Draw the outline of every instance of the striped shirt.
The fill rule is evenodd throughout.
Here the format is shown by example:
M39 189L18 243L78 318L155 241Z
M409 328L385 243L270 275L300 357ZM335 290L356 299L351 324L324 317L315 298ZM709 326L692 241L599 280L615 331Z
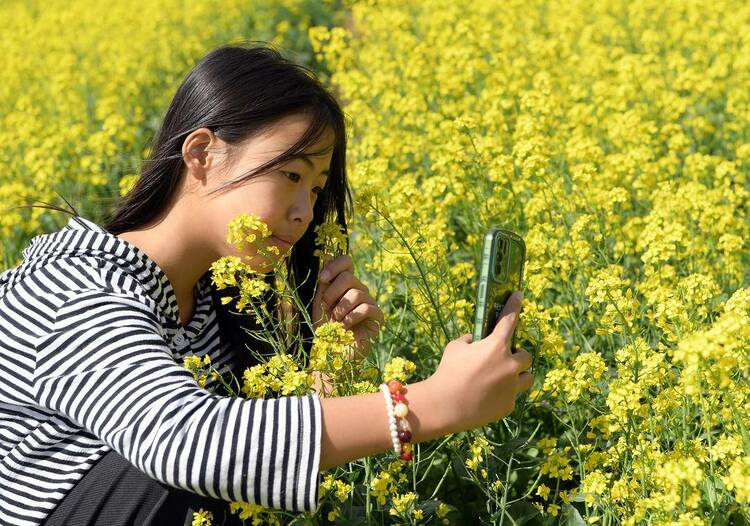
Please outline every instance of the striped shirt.
M242 501L290 511L318 511L321 429L321 405L317 394L266 399L245 399L214 394L216 379L201 388L191 373L180 364L186 355L210 356L212 365L223 374L236 362L236 353L220 338L208 271L195 286L196 310L188 326L181 325L174 291L163 270L141 250L86 219L75 215L61 230L32 238L19 265L0 273L0 524L39 525L100 457L113 449L147 475L169 486L228 501Z

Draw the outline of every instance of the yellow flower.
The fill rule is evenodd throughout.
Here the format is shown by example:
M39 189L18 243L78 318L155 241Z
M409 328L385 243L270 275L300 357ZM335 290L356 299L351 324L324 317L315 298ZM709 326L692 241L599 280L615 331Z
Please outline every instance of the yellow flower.
M246 246L251 245L260 246L260 241L269 237L271 232L267 224L254 214L243 213L232 219L228 225L228 232L226 240L238 250L243 250Z
M190 371L200 387L205 387L208 380L208 376L206 373L206 365L210 370L210 365L211 363L210 358L207 354L202 358L196 355L188 355L183 360L183 366Z
M722 477L722 481L726 484L728 490L734 491L737 502L747 505L750 504L750 456L743 456L737 458L732 464L729 469L727 475Z
M595 501L595 497L604 494L608 486L608 481L606 476L600 471L594 471L587 474L582 481L581 486L586 502L591 506Z
M217 290L221 290L229 286L238 286L238 273L240 277L242 276L251 273L251 269L236 256L225 256L211 263L210 269L212 273L212 283L216 286Z
M544 484L540 484L537 489L537 495L539 495L543 500L547 500L549 496L550 490L551 489Z
M403 383L407 381L408 376L409 376L416 371L416 365L411 361L402 357L395 357L385 364L383 372L383 378L389 381L392 380L397 380Z
M484 437L478 434L469 446L469 451L470 457L466 459L465 464L468 469L474 471L478 469L480 464L484 459L490 448L489 445L489 441Z
M389 495L395 493L397 487L390 473L386 471L378 474L370 483L370 494L377 499L377 501L380 506L384 506Z
M200 357L196 355L187 355L183 360L183 366L192 372L199 371L202 367L202 361Z
M314 256L321 257L325 254L335 257L345 252L347 243L347 239L343 227L336 222L332 221L326 221L315 227L314 231L316 235L315 239L315 243L318 248L313 253Z
M238 501L231 501L229 504L230 512L239 514L239 518L244 521L252 518L252 524L260 524L272 526L282 526L278 517L271 508L266 508L261 505Z
M333 364L333 370L339 369L343 366L343 362L348 360L349 355L352 351L354 342L354 336L352 331L344 328L343 323L336 321L330 321L320 325L316 328L310 355L310 367L314 370L319 370L327 373L332 372L329 363ZM334 363L337 357L339 360Z
M139 178L139 174L129 174L120 178L118 185L119 195L123 196L130 192Z
M211 526L213 523L213 513L210 511L203 510L203 508L199 508L198 512L193 512L193 519L191 525L194 526Z
M408 492L402 495L394 495L392 501L393 505L388 512L392 515L402 515L407 513L417 498L416 494L412 492Z

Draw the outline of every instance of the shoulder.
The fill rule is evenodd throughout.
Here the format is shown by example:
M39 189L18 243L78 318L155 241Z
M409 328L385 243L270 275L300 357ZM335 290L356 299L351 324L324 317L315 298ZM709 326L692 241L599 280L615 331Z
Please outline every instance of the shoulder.
M136 271L129 268L128 263L120 259L116 255L107 253L99 253L97 254L77 254L50 260L34 270L35 274L41 271L54 271L62 273L69 278L68 284L91 288L108 288L118 292L138 294L145 293L141 280L149 281L152 277L143 275L142 269L137 276ZM68 287L65 283L60 283L63 289Z
M39 305L56 320L64 313L87 305L91 308L101 305L118 304L123 307L132 308L150 315L157 319L157 303L145 290L141 282L124 268L107 259L88 255L76 255L47 261L43 264L27 268L22 278L14 284L12 294L20 296L31 305Z

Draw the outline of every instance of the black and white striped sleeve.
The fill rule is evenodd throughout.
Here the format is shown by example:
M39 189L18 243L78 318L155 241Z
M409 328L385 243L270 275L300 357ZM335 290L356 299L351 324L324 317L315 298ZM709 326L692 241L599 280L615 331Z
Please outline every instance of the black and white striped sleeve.
M318 395L288 396L277 399L245 399L219 396L199 387L192 374L174 360L170 348L160 333L157 318L140 300L123 293L104 290L85 290L66 300L58 310L54 330L36 340L36 362L33 382L35 398L41 406L62 414L96 436L149 476L170 486L229 501L242 501L290 511L317 511L318 501L321 432L321 407Z

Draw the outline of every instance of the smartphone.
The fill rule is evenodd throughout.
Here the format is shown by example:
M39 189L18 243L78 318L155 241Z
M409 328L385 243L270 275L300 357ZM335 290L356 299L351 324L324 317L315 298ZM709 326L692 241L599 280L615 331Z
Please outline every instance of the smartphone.
M477 341L486 337L493 330L502 310L510 295L516 290L521 290L526 251L525 243L520 236L509 230L493 227L488 229L483 240L482 254L476 304L473 341ZM511 346L511 350L515 349L515 330Z

